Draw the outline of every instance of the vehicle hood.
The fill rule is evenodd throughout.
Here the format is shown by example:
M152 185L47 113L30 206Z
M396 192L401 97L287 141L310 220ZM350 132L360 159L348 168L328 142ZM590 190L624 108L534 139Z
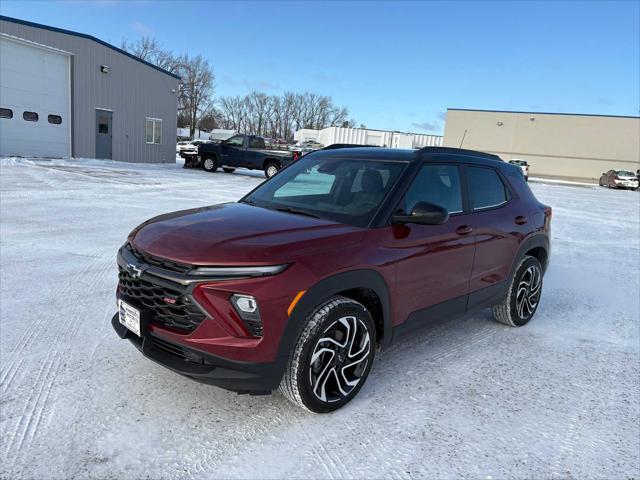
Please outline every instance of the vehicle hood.
M366 232L362 229L331 221L271 210L240 203L227 203L218 205L170 213L153 218L136 228L130 235L129 239L135 247L152 255L182 263L197 265L268 265L288 262L297 257L343 247L360 241Z

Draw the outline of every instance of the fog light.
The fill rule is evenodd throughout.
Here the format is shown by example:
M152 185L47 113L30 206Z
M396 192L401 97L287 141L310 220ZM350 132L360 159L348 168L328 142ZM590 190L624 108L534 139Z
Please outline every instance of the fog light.
M230 300L237 313L249 331L253 336L262 336L263 328L257 302L255 297L241 294L233 294Z

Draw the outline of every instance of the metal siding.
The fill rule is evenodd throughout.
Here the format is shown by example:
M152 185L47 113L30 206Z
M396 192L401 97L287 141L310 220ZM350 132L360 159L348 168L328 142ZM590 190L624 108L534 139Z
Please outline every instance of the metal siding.
M530 175L598 179L601 173L610 169L624 169L634 171L640 167L640 117L624 117L539 113L458 110L450 109L447 113L445 132L445 146L458 147L464 137L463 147L498 154L505 160L524 159L530 163Z
M0 32L66 51L72 54L73 70L73 153L75 157L95 157L95 108L105 108L113 111L113 160L155 163L175 161L175 152L177 113L177 96L170 90L178 91L178 80L138 61L91 40L75 36L0 20ZM163 119L162 145L147 145L145 141L145 120L147 116ZM110 66L109 74L100 73L100 66L104 64Z

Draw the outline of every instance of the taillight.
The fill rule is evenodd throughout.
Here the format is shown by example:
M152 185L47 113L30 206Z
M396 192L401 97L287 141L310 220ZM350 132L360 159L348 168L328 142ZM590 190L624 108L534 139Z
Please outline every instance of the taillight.
M300 153L296 151L294 151L293 154L293 160L295 161L299 159L300 157Z
M549 228L551 219L552 219L552 207L544 205L543 204L542 208L545 217L544 222L544 227L546 231Z

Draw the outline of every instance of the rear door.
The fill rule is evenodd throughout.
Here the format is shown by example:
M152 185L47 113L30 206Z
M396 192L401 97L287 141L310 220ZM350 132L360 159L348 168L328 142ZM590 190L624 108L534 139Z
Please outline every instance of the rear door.
M263 139L259 137L249 137L248 141L249 141L247 150L245 152L245 166L252 168L261 169L263 168L263 164L265 144Z
M495 293L495 289L480 292L488 287L497 286L503 282L508 282L512 263L521 241L528 230L528 222L532 221L527 215L526 205L517 198L510 188L505 178L494 168L486 166L466 165L464 169L468 188L470 206L472 213L469 217L469 225L473 230L476 242L475 256L470 281L471 303L483 303L485 293L488 298Z

